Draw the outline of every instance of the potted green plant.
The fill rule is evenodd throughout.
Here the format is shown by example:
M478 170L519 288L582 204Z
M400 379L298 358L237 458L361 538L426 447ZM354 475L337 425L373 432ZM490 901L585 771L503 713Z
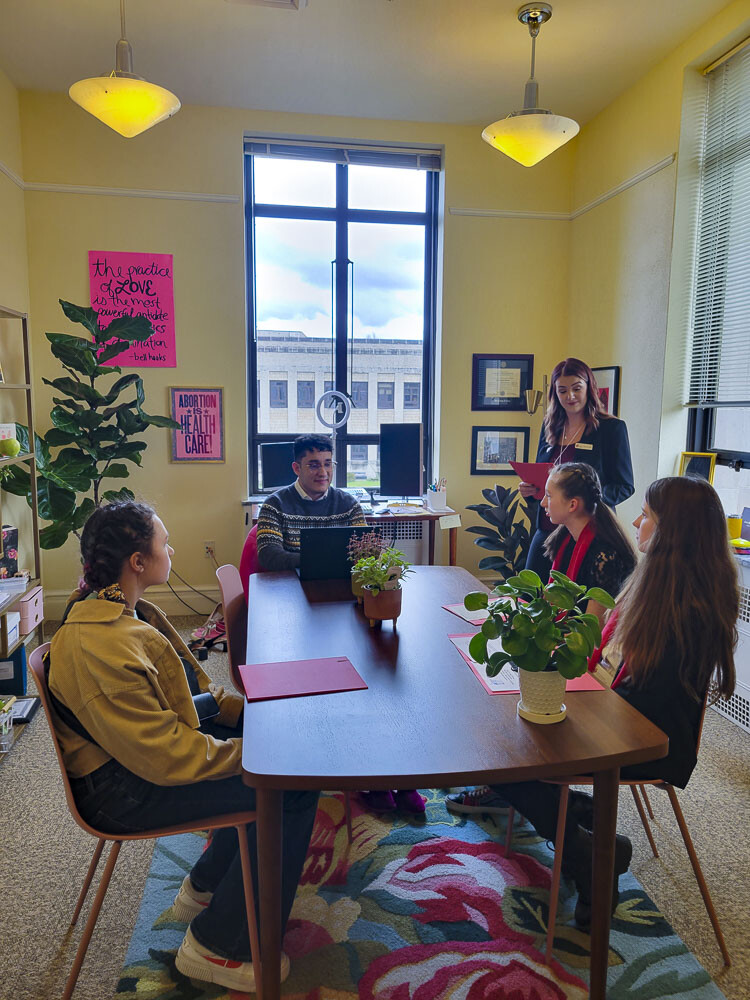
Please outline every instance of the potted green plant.
M563 573L552 571L550 581L545 587L536 572L525 569L493 590L491 596L484 592L469 593L463 601L469 611L487 610L489 615L482 628L471 640L469 651L475 661L485 664L488 676L495 677L506 664L514 664L518 669L521 696L518 705L518 714L529 721L547 723L562 721L567 713L563 702L566 680L583 675L587 668L588 657L601 642L601 629L597 616L580 610L590 599L612 609L615 603L610 594L600 588L587 588L572 581Z
M385 546L385 542L381 533L377 529L368 532L352 534L347 549L349 561L353 564L351 571L351 580L352 592L360 606L363 602L364 592L363 586L356 577L355 572L356 565L361 559L378 556Z
M376 621L391 620L395 623L400 614L402 599L401 580L411 571L411 567L403 553L393 547L385 547L378 554L360 558L353 568L353 575L364 591L364 614L369 619L370 627L374 627Z
M504 580L518 573L525 565L530 543L530 535L527 522L531 523L533 512L516 489L509 489L498 484L492 489L483 489L482 494L486 502L469 505L465 508L476 513L490 526L471 525L465 530L480 537L474 538L474 544L486 551L499 553L482 557L478 563L479 570L496 572Z

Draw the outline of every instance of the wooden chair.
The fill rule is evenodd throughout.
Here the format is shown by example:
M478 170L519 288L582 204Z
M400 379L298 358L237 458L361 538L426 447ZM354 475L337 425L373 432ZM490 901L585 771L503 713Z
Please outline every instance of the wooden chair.
M226 564L216 569L216 576L219 582L223 605L231 679L236 690L245 697L245 691L239 671L239 667L244 661L244 656L247 644L247 623L248 611L239 571L233 564ZM350 796L348 790L344 795L345 812L349 844L352 842L351 809Z
M638 812L654 856L659 857L653 835L639 792L643 795L650 818L655 819L646 791L647 785L667 792L679 828L725 965L729 968L731 960L714 906L682 811L673 785L660 779L638 780L620 779L620 785L630 787ZM564 779L558 779L547 782L560 786L560 800L555 840L554 859L548 911L548 930L546 944L546 960L548 964L552 956L563 851L564 836L570 787L574 785L594 785L591 776L575 776ZM511 807L508 814L505 850L506 858L511 854L515 810ZM707 703L704 699L696 750L699 750Z
M256 814L252 811L223 814L139 833L127 834L114 834L96 830L81 817L74 799L54 725L55 714L50 702L44 672L43 657L51 644L45 643L31 653L29 663L48 722L62 777L68 808L75 822L98 841L73 913L70 926L75 926L92 881L106 841L113 842L65 988L62 1000L69 1000L74 990L123 841L145 840L185 833L235 827L238 834L253 967L256 982L260 984L259 946L250 857L246 834L248 824L255 822Z

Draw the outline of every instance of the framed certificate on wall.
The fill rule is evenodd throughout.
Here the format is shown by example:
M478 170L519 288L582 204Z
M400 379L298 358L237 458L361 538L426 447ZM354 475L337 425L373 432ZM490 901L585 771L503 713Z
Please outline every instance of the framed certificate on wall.
M525 391L533 386L533 355L502 354L474 354L472 365L472 391L471 410L526 410Z

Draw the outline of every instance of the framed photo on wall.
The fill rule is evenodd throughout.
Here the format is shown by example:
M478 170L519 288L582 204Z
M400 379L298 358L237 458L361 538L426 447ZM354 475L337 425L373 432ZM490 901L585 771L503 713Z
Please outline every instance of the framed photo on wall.
M711 485L713 483L716 459L716 453L702 453L682 452L680 458L679 475L688 477L706 479Z
M473 426L472 430L471 475L515 475L514 471L510 465L510 461L528 462L529 438L529 427L522 427Z
M472 410L526 410L525 391L533 386L533 355L502 354L472 354Z
M591 368L596 378L600 398L607 413L615 416L619 416L620 366Z
M221 463L225 462L223 388L217 387L170 387L170 416L180 424L180 428L171 430L171 461L187 463Z

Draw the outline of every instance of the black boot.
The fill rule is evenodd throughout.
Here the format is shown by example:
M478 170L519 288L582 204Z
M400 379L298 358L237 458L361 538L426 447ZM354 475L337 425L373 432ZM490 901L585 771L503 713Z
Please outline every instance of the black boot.
M581 929L589 930L591 921L593 836L590 831L578 826L575 832L565 840L564 866L566 873L573 877L579 895L575 909L575 922ZM625 873L628 869L632 855L632 846L630 840L622 835L616 835L612 897L612 914L615 911L619 897L619 876Z

